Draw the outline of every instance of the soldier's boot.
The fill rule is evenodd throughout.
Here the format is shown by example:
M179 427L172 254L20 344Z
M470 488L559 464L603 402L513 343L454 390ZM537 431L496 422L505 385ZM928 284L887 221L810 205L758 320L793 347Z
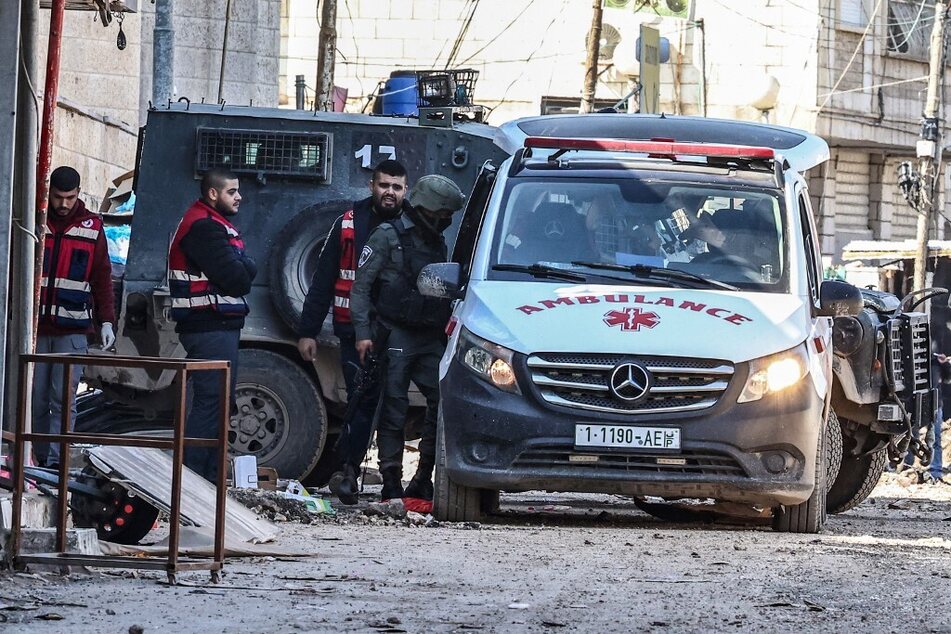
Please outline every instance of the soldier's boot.
M358 503L358 495L359 491L357 479L357 471L356 467L350 464L345 464L343 470L342 477L332 479L330 483L331 492L337 497L342 504L347 505L354 505Z
M422 458L414 476L406 488L403 497L416 498L429 501L433 501L434 489L432 480L433 466L432 461Z
M381 470L381 475L383 482L383 487L381 493L381 499L385 501L390 500L399 499L403 497L404 493L401 479L403 470L399 467L389 467Z

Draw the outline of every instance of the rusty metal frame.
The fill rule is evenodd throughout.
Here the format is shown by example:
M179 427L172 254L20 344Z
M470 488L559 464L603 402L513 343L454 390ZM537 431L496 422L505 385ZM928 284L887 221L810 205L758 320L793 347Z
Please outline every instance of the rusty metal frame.
M224 534L226 487L226 455L230 400L223 397L217 439L185 437L186 383L189 372L221 370L220 389L222 394L229 394L231 369L229 361L64 354L25 354L20 356L17 417L14 435L4 432L3 438L13 440L13 463L14 491L9 556L14 567L18 569L29 563L59 565L64 573L69 565L166 570L170 584L175 584L177 572L185 570L210 570L213 584L219 582L224 562ZM172 483L170 513L169 551L167 557L126 557L72 554L66 552L66 529L68 506L67 491L70 457L70 444L79 443L165 449L173 452ZM90 433L81 434L71 431L73 394L72 379L75 365L82 365L163 370L174 370L179 383L172 439ZM183 458L186 445L218 448L218 468L213 557L211 561L179 557L180 512ZM29 441L59 442L60 450L56 552L20 555L22 500L25 488L25 444ZM64 386L61 434L26 433L25 428L29 386L25 380L27 366L36 362L63 366Z

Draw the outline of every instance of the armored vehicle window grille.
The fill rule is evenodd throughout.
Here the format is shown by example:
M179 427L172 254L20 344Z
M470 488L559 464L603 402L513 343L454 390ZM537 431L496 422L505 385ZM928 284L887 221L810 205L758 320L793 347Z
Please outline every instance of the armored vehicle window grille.
M251 174L313 179L319 182L329 181L328 161L330 136L326 133L198 128L197 135L196 171L202 173L214 168L225 168L239 174Z
M712 407L727 389L735 368L731 363L719 360L648 356L633 358L629 355L590 354L538 353L527 360L531 378L542 400L550 405L609 413L626 414L699 411ZM611 376L615 368L626 361L637 361L650 373L650 387L642 397L633 401L625 401L614 394L611 385Z

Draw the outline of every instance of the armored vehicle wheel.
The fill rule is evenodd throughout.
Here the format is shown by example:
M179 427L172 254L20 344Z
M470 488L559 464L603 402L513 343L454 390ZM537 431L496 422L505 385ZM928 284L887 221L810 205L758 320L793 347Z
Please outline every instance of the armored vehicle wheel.
M826 497L828 492L829 454L829 446L828 435L829 419L832 415L831 411L823 422L818 438L815 465L815 485L812 493L807 500L797 505L779 507L774 512L772 527L777 532L803 533L817 533L821 531L826 519Z
M74 525L83 528L95 528L100 540L129 545L136 544L150 532L158 516L159 511L147 501L114 482L108 480L86 469L79 478L80 482L89 486L94 486L109 498L108 502L76 493L72 493L71 504Z
M333 223L342 213L351 208L353 202L344 200L333 200L307 207L290 220L272 242L269 264L269 288L272 300L279 315L296 332L299 324L305 298L315 271L320 251Z
M828 453L829 457L826 481L830 490L838 476L843 459L843 438L842 429L838 417L834 411L830 409L829 419L827 425L827 433ZM832 512L828 510L828 500L827 503L827 512Z
M437 443L433 508L433 516L439 521L465 522L482 520L484 514L496 511L498 507L498 492L463 486L452 481L446 470L446 451L444 431L441 412L440 413L437 434Z
M852 456L851 451L855 445L855 440L849 436L842 435L845 455L842 461L837 477L831 485L827 499L828 512L834 514L843 513L857 506L867 498L878 482L885 469L887 457L885 448L859 456Z
M277 353L259 349L247 348L240 351L239 366L235 398L237 407L230 420L229 443L231 451L238 455L255 455L260 466L274 467L281 478L302 479L314 468L324 448L327 432L327 413L315 383L303 368L289 358Z

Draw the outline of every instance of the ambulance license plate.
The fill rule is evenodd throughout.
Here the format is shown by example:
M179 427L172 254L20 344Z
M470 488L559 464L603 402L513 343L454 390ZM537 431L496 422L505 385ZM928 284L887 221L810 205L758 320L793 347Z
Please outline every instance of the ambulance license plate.
M594 447L673 450L681 448L680 428L664 427L651 427L593 424L584 423L576 425L575 447Z

